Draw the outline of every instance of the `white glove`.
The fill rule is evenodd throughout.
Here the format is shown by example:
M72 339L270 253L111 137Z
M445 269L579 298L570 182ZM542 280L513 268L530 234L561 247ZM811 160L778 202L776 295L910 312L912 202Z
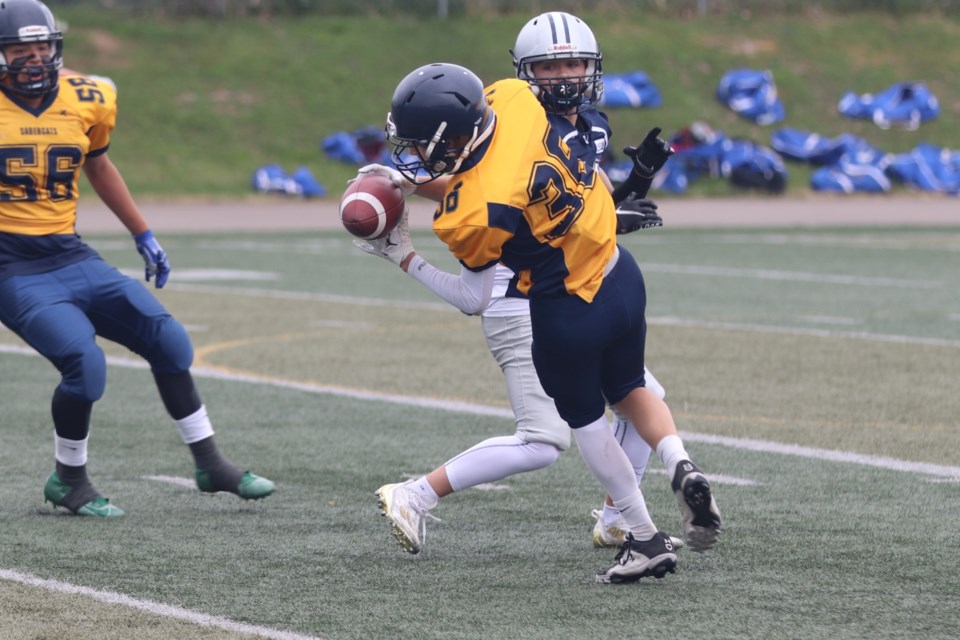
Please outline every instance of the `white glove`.
M359 168L357 177L347 182L349 184L366 174L370 174L381 175L391 180L403 193L404 197L408 197L414 193L416 189L416 185L404 177L398 170L384 165L376 164L370 164Z
M408 218L408 208L405 206L401 219L395 228L385 237L368 241L359 239L353 240L353 244L365 252L388 260L396 265L401 266L402 260L415 251L410 236Z

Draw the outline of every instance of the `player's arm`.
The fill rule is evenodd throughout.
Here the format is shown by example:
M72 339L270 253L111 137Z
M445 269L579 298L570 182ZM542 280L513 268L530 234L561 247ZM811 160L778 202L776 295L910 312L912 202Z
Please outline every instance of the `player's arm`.
M618 205L625 200L632 194L637 198L644 198L648 192L655 174L667 161L674 152L670 144L658 136L662 130L658 127L651 130L638 147L625 147L623 151L632 159L634 165L627 179L612 192L614 203Z
M133 235L137 235L148 230L149 226L139 210L121 174L105 152L101 154L88 156L83 166L85 175L93 188L103 202L129 231Z
M130 232L134 239L137 250L141 255L145 264L145 278L148 283L155 275L155 286L160 289L164 286L170 273L171 266L166 254L155 238L146 221L140 212L120 172L108 157L107 152L89 155L84 164L84 173L94 190L104 203Z
M438 269L415 253L408 264L407 273L439 297L468 315L478 315L486 309L490 302L492 295L496 264L478 272L462 267L459 276Z
M462 267L460 275L451 274L436 268L416 253L409 232L408 211L405 210L401 219L396 228L383 238L370 240L354 239L354 245L367 253L381 257L393 263L417 280L442 299L469 315L476 315L485 310L491 299L494 280L495 265L476 272Z
M612 182L606 173L602 168L598 167L597 170L602 183L603 183L608 192L613 193L614 189Z

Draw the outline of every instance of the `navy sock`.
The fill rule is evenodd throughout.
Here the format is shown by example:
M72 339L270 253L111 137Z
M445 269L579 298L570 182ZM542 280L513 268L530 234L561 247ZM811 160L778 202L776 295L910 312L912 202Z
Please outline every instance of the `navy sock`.
M240 481L244 474L242 470L233 464L221 454L214 441L213 435L205 439L189 444L190 449L194 457L197 468L207 473L215 491L228 491L236 494Z
M97 498L102 496L88 479L85 465L77 467L65 465L57 460L56 465L57 475L62 483L71 487L70 491L60 500L59 504L75 512L85 504Z

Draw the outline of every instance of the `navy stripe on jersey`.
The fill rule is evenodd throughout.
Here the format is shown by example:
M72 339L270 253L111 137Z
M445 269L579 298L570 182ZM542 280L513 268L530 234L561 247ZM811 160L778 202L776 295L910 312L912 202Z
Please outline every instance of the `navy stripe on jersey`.
M488 225L492 228L504 229L514 236L504 244L500 261L517 274L524 270L536 268L537 278L530 290L530 296L536 295L543 291L554 291L556 296L566 295L564 280L569 274L562 250L540 242L535 238L521 209L497 203L488 203ZM515 276L510 285L514 290L517 279Z

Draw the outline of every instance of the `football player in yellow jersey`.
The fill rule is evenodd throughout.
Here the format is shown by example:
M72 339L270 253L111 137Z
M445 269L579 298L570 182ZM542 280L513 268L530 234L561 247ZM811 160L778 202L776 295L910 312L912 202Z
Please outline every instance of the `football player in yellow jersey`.
M613 499L631 530L613 567L597 575L600 582L630 582L649 575L661 577L675 565L657 561L670 552L667 536L656 531L652 537L639 515L646 512L629 461L608 428L604 413L606 399L636 424L643 424L673 479L691 549L702 551L714 546L721 522L708 480L687 457L667 408L658 397L644 389L645 295L642 277L631 255L616 245L614 203L590 165L574 155L554 130L526 82L506 79L485 90L472 72L456 65L435 63L413 71L396 87L387 129L395 146L394 162L405 178L427 191L430 181L451 174L434 219L434 230L462 263L461 279L478 285L477 309L484 309L493 287L493 268L500 261L520 276L516 288L530 297L534 361L542 386L554 400L559 413L572 428L583 458ZM374 243L374 249L406 270L416 261L404 222L385 240Z
M247 499L263 498L274 491L273 482L238 468L222 455L214 442L211 422L189 372L194 352L185 329L144 286L109 265L75 233L79 173L82 168L92 187L130 233L145 262L145 278L161 288L170 274L170 263L140 212L107 151L116 116L116 95L110 83L73 73L63 73L63 38L48 7L37 0L3 0L0 4L0 120L4 142L0 154L0 321L58 368L62 378L54 392L51 406L55 431L55 470L44 485L44 499L79 515L110 518L125 515L93 486L86 473L87 447L92 406L103 394L106 381L106 358L96 342L97 335L125 346L148 361L164 404L193 455L197 487L204 492L228 491Z
M516 424L515 435L489 438L472 446L425 475L403 483L383 485L378 491L381 505L405 549L416 554L422 546L419 531L424 520L443 497L477 485L551 466L570 445L570 430L541 386L532 359L529 301L516 292L514 273L501 264L497 265L491 302L481 311L473 307L477 294L464 288L462 278L439 270L418 255L408 265L407 273L465 313L479 314L488 348L502 370ZM576 155L594 168L617 202L636 194L633 185L623 185L615 191L598 163L609 143L610 129L605 115L596 108L602 94L601 51L589 26L578 17L562 12L547 12L528 21L519 32L512 52L516 75L529 83L553 126ZM596 547L619 547L624 541L627 527L609 499L601 510L592 511L596 521L591 535ZM629 422L619 415L612 426L633 467L639 486L652 450ZM653 201L633 199L617 210L618 234L662 224ZM439 201L450 179L449 175L418 187L406 180L395 170L382 165L367 165L357 173L378 173L391 179L409 195L414 193ZM629 148L652 176L673 152L667 143L658 138L656 128L638 148ZM665 393L658 381L646 370L646 387L662 398ZM660 554L661 565L676 561L672 554ZM683 546L683 540L670 537L674 550ZM657 530L651 518L646 518L650 535ZM361 248L376 253L372 245L360 243Z

